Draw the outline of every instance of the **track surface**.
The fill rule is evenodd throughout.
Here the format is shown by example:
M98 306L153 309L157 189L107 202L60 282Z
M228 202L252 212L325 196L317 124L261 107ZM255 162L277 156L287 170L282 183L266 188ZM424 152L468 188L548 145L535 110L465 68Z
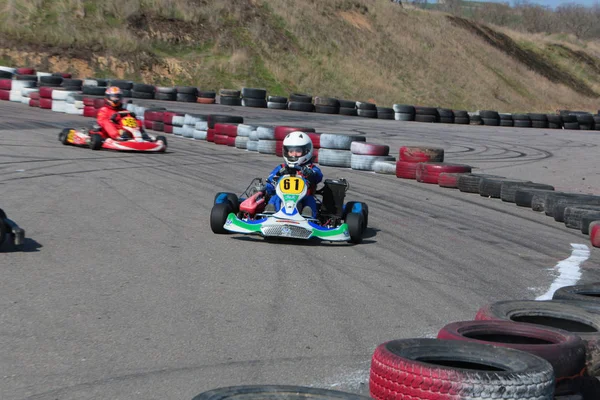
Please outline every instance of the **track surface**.
M367 393L370 357L376 346L393 338L432 337L448 322L472 319L480 306L499 300L532 299L546 291L557 275L553 267L571 254L571 243L589 244L587 237L542 214L501 201L375 173L322 167L326 177L347 177L352 185L346 199L368 202L370 209L370 228L362 245L291 242L273 243L240 235L214 236L207 222L215 191L242 192L254 176L266 176L280 158L187 139L170 138L170 151L165 154L125 154L63 146L57 141L58 127L89 124L90 120L2 101L0 105L0 205L28 234L24 250L0 252L0 349L0 398L5 400L38 399L176 399L187 400L201 392L223 386L246 384L293 384ZM242 115L249 124L296 124L315 127L322 132L365 132L369 142L389 144L396 156L401 145L431 145L446 148L446 161L470 164L484 172L554 184L558 190L600 193L597 155L600 136L597 132L500 128L399 122L283 111L165 103L169 109ZM600 250L592 248L589 260L582 265L582 282L597 281Z

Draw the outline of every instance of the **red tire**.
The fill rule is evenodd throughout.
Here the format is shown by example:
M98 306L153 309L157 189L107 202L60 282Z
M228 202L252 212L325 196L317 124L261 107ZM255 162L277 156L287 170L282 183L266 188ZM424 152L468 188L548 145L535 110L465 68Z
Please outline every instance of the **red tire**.
M402 146L399 152L400 160L404 161L413 162L426 162L430 161L437 162L443 162L444 156L444 150L440 148L414 147L416 146Z
M183 116L186 114L168 111L165 111L163 114L163 122L166 124L172 125L172 120L174 116Z
M364 142L352 141L350 149L353 154L366 155L381 156L385 156L389 155L389 146L385 145L373 144Z
M44 86L39 88L39 94L41 98L51 99L52 97L52 93L54 89L55 88L51 87Z
M313 149L313 157L312 162L314 163L318 163L318 157L319 149Z
M164 112L158 111L145 111L144 114L144 119L146 120L153 121L164 122Z
M61 76L65 79L70 79L72 78L72 74L68 73L60 73Z
M164 126L165 126L163 122L161 121L152 121L152 130L157 131L164 131Z
M419 163L416 169L416 180L419 182L434 184L438 184L439 174L443 172L454 173L466 173L471 172L471 167L467 165L459 164L452 164L433 162L423 162Z
M38 100L34 99L32 99L30 98L29 102L29 106L32 107L40 107L40 103L38 98Z
M45 109L51 109L52 107L52 99L44 98L40 98L40 108Z
M0 79L0 90L8 90L10 91L12 87L12 80L10 79Z
M102 108L105 104L105 99L103 98L96 98L94 101L94 106L97 110L98 109Z
M297 131L306 132L310 132L314 133L316 129L307 127L284 126L276 126L274 129L275 140L283 140L290 132Z
M371 397L376 400L450 400L483 398L490 399L551 399L554 388L554 376L551 365L541 358L528 353L512 349L478 343L421 338L389 341L377 347L372 357L369 386Z
M163 132L168 133L173 133L173 125L172 125L169 123L165 122L163 128ZM170 118L172 121L172 116Z
M39 100L40 98L39 92L32 92L29 94L29 98L35 100Z
M0 89L0 100L4 100L8 101L10 98L10 91L8 90Z
M36 70L34 68L28 67L24 67L20 68L17 68L16 70L16 74L21 75L34 75L36 74Z
M547 360L553 367L557 381L567 378L581 375L585 368L586 351L584 343L580 337L575 334L560 329L542 326L536 324L496 320L487 321L464 321L451 323L443 327L437 335L438 339L476 342L511 348L537 355Z
M214 128L208 128L207 130L206 141L210 142L214 142L215 132Z
M458 188L458 177L463 173L451 173L443 172L439 174L438 180L438 184L440 187L453 188Z
M320 148L320 133L308 132L307 133L307 134L311 139L313 143L313 148L317 149Z
M416 171L418 164L413 162L403 161L396 161L396 177L400 178L409 179L416 179Z
M153 129L153 123L154 121L146 119L144 119L144 128L147 129Z
M226 142L227 146L234 147L235 147L236 137L228 136Z
M221 134L215 132L213 142L218 145L227 145L229 136Z
M238 124L219 123L215 123L214 125L215 133L216 134L229 136L234 138L237 136L237 132Z
M99 110L94 107L90 106L84 106L83 111L83 115L86 117L91 117L95 118L97 115L98 111Z
M95 98L89 97L83 97L83 102L84 106L94 107Z
M591 243L593 247L600 247L600 221L595 221L590 224L590 231L589 229Z
M196 101L198 102L196 103L207 104L214 104L215 102L215 98L206 98L198 97Z

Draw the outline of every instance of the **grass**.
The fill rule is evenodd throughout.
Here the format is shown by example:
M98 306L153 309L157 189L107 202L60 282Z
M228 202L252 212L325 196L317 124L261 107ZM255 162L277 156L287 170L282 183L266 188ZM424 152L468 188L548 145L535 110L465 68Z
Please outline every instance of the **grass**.
M500 111L549 112L558 108L597 109L596 98L586 97L559 82L553 83L468 30L449 21L444 12L401 7L386 0L331 0L319 2L291 2L287 0L236 0L207 2L195 0L106 0L102 2L87 0L12 0L0 8L0 42L8 43L14 49L34 47L58 48L57 53L79 59L104 76L112 75L163 85L191 85L206 89L253 87L266 88L269 94L284 95L295 92L354 100L373 101L382 106L390 106L395 103L427 105L459 109L496 109ZM511 38L521 48L536 54L600 93L600 79L589 66L563 51L552 50L551 42L600 58L600 42L581 42L568 35L529 35L493 27ZM113 57L124 67L117 70L98 62L98 56ZM5 57L5 64L33 62L34 58Z

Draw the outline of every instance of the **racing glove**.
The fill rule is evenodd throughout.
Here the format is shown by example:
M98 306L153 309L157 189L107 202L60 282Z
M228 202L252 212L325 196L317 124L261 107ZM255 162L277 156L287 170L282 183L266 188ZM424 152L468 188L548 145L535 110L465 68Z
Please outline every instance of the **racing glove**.
M310 180L314 174L314 172L310 167L306 166L303 166L301 170L303 176L308 179Z

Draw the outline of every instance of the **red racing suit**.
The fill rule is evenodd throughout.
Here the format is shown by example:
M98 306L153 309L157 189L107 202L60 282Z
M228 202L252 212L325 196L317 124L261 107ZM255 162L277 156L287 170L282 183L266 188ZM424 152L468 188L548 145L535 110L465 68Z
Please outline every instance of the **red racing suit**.
M121 117L117 115L117 123L114 123L111 119L112 115L121 111L127 111L123 108L115 108L105 105L98 111L97 116L97 122L101 128L100 133L103 137L104 140L109 137L113 139L113 140L117 140L121 137L121 133L119 131L119 124L118 122ZM142 120L136 119L141 130L143 133L143 125Z

